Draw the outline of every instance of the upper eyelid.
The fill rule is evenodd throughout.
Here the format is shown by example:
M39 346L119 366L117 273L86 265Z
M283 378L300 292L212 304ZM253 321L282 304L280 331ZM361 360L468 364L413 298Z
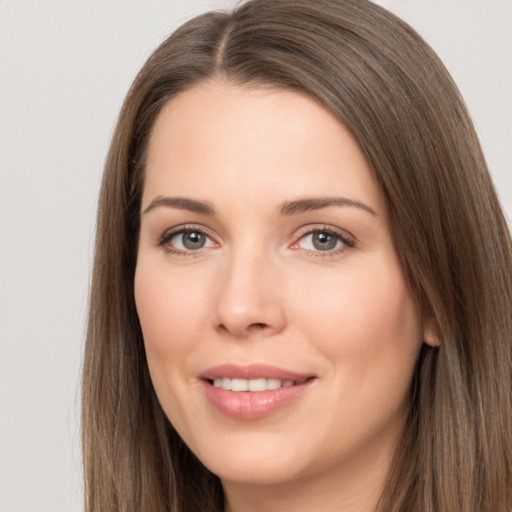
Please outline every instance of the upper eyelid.
M200 232L213 239L216 238L211 234L211 230L204 226L200 224L187 224L183 225L180 225L167 229L161 234L161 238L168 238L181 233L192 231L196 231Z
M299 234L295 238L295 242L306 235L317 232L327 232L332 233L342 238L346 238L355 243L357 238L348 231L344 229L328 225L322 224L318 224L317 227L311 227L311 225L305 226L299 230Z
M309 224L293 231L300 233L295 236L303 236L306 234L314 232L325 231L332 232L336 234L344 234L351 238L355 238L351 233L344 229L320 223L313 227ZM213 238L216 238L211 234L211 230L202 224L184 224L169 228L164 231L161 236L164 237L168 235L177 234L187 231L199 231Z

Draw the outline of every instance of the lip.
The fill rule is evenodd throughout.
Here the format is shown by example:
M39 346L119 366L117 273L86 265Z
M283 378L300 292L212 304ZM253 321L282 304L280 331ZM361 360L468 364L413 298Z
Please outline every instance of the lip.
M265 417L289 405L299 399L311 386L317 380L315 375L292 371L274 366L259 364L240 365L224 364L207 369L198 376L200 380L207 399L217 411L229 417L246 420L253 420ZM239 392L231 391L213 386L212 380L219 377L247 379L248 380L261 378L297 381L294 386L256 392L245 391Z
M223 364L207 369L199 375L200 379L212 380L219 377L248 379L267 378L285 380L303 381L315 375L296 372L269 365L261 364L248 364L244 365L228 364Z

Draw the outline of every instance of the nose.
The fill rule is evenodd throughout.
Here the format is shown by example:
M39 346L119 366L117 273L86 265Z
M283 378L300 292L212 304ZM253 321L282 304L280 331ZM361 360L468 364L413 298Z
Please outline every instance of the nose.
M282 280L279 271L278 265L256 248L249 249L231 255L219 277L217 300L214 310L214 323L216 330L240 339L256 336L269 336L280 333L285 327L286 322L281 284Z

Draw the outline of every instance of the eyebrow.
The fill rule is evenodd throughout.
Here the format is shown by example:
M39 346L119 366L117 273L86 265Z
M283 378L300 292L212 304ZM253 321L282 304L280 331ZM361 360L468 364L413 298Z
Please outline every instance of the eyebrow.
M300 199L282 203L279 208L279 214L285 216L293 215L297 214L321 209L332 206L354 207L362 210L376 217L380 216L371 207L359 201L341 197L306 197Z
M206 201L200 201L182 197L177 197L157 196L142 213L145 214L159 207L165 207L181 209L212 216L216 214L216 210L212 204Z
M325 208L332 206L353 207L358 208L376 217L380 216L370 207L359 201L341 197L306 197L295 200L283 202L277 209L280 216L289 216ZM216 215L216 210L212 203L205 201L201 201L183 197L179 197L157 196L142 213L145 214L159 207L175 208L212 216Z

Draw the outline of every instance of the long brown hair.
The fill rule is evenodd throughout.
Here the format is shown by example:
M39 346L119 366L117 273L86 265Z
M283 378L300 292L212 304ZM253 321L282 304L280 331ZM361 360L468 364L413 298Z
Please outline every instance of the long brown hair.
M411 411L381 499L380 509L387 512L510 512L512 508L512 242L475 133L458 90L436 55L410 27L385 10L365 0L256 0L243 4L230 13L207 13L184 24L155 51L138 75L125 100L111 144L101 190L87 339L83 372L83 446L87 512L178 511L221 512L224 503L219 479L204 468L178 437L158 404L149 376L133 291L145 153L152 126L163 105L178 93L210 78L221 77L235 84L288 88L306 93L330 110L353 134L366 158L387 201L396 249L414 295L424 315L436 322L440 348L423 347L411 387Z

